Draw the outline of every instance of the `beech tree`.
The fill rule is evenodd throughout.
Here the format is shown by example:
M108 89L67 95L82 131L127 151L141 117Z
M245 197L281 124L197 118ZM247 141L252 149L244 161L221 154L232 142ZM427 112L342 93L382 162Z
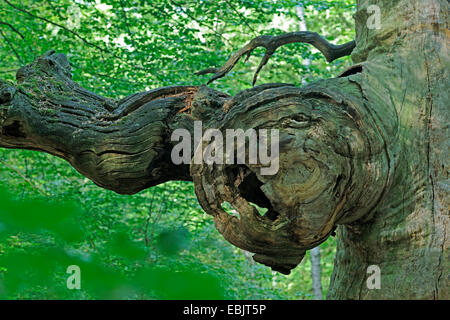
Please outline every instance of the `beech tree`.
M46 152L64 159L99 186L123 194L132 194L170 180L193 181L198 200L204 210L213 217L218 231L235 246L255 254L253 259L283 273L288 273L300 263L306 251L318 245L337 232L338 246L328 299L449 299L448 214L448 70L448 0L358 0L355 18L356 40L342 45L331 44L314 32L301 31L277 36L259 36L237 51L222 67L203 70L200 74L213 73L212 82L226 75L244 55L249 55L257 46L267 49L254 80L278 47L292 42L306 42L320 50L329 61L351 54L354 65L335 78L320 80L300 87L287 84L262 84L232 96L205 86L171 86L132 94L120 100L103 97L73 82L69 61L63 53L49 51L17 71L16 82L0 80L0 146ZM204 129L278 129L280 140L279 171L274 175L260 175L260 165L201 164L175 165L171 160L171 152L176 142L171 141L172 131L184 128L194 135L194 121L201 121ZM371 265L379 268L379 289L369 285ZM230 215L221 207L226 201L239 213L238 217ZM268 210L263 216L255 205Z

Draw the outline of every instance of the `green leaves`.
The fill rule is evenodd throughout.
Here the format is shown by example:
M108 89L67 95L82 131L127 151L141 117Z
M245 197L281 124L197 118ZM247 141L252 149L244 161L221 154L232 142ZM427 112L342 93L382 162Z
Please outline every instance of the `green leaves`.
M177 299L175 300L186 299L200 300L209 299L223 299L224 297L220 284L219 279L210 275L191 271L187 269L183 270L157 269L152 269L143 269L138 272L134 281L145 287L150 287L159 292L163 293L163 299Z
M215 274L199 272L195 266L186 265L181 268L170 268L168 264L151 268L148 259L148 250L140 243L132 241L125 231L116 232L106 244L105 249L108 255L134 264L138 267L133 271L113 268L103 262L100 254L87 254L77 249L77 242L83 241L84 234L77 222L81 211L72 203L45 203L41 200L17 202L12 200L7 192L0 190L0 233L3 238L19 233L51 234L55 240L45 246L22 250L11 250L7 253L0 255L0 270L3 270L3 276L0 280L0 298L10 298L16 296L25 289L36 288L47 288L58 296L67 296L69 289L64 287L64 270L70 266L77 266L81 272L81 280L83 284L83 291L90 297L100 299L128 299L137 295L152 295L159 298L178 299L223 299L223 293ZM164 255L176 256L187 245L189 234L186 229L161 232L157 244Z
M135 260L144 259L146 254L145 248L140 244L131 241L128 236L125 232L119 232L113 236L106 246L107 250L111 253L127 259Z

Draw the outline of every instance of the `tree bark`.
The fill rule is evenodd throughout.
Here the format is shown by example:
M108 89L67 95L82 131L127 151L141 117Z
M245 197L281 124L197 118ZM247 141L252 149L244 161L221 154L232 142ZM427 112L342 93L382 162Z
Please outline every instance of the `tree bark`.
M310 250L311 270L312 286L315 300L322 300L323 296L321 278L321 271L320 246L315 247ZM308 31L308 30L304 13L304 8L302 4L296 5L296 12L299 19L300 20L299 25L299 30L302 31ZM304 65L308 66L312 63L310 59L305 59L303 62ZM308 82L303 78L301 83L304 85Z
M18 71L16 84L0 81L0 147L43 151L66 159L81 173L102 187L124 194L131 194L169 180L193 180L200 205L213 216L217 228L227 240L244 250L255 253L254 259L286 274L299 263L308 249L318 246L338 227L338 250L328 298L336 299L421 298L449 299L448 219L448 144L446 132L448 124L448 2L444 0L405 1L360 0L356 16L356 47L351 56L357 65L336 78L318 81L300 88L284 84L267 84L243 91L233 98L204 86L167 87L131 95L121 100L107 99L82 88L71 80L69 64L64 55L50 52ZM174 165L169 157L174 144L170 138L174 129L187 129L194 138L194 121L202 121L203 129L278 129L280 140L279 172L272 176L260 175L261 164L230 165L226 164L208 164ZM366 285L367 267L376 264L381 270L381 289L371 289ZM381 7L381 29L367 29L368 7L371 3ZM240 216L231 216L221 207L224 202L230 203ZM268 210L263 216L253 204ZM205 142L191 149L193 155Z
M354 62L363 62L363 71L360 86L365 98L378 122L384 137L390 175L385 193L378 203L372 219L365 224L350 224L338 227L338 246L331 286L328 297L334 299L393 299L397 298L420 299L449 299L449 248L448 153L448 86L449 57L448 52L448 1L428 0L377 1L359 0L356 16L357 46L352 55ZM367 289L365 271L369 265L379 265L381 272L381 289ZM374 4L381 8L381 29L367 29L367 7ZM387 106L388 113L382 114L377 107L381 104Z

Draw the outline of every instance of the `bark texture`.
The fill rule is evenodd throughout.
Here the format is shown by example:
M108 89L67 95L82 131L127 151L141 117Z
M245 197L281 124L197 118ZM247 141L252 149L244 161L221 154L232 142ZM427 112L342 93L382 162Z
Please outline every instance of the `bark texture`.
M104 98L82 88L71 80L69 65L64 55L49 52L17 72L17 84L0 81L0 146L44 151L66 159L81 173L102 187L124 194L131 194L169 180L193 180L200 205L213 216L217 228L227 240L242 249L255 253L254 259L286 274L301 261L306 251L320 244L338 229L338 248L329 296L333 299L423 298L449 299L448 178L448 0L426 0L418 1L359 0L356 17L357 37L352 57L356 65L337 78L322 80L300 88L285 84L267 84L243 91L233 98L204 86L167 87L132 95L121 100ZM280 137L279 173L271 176L261 175L259 164L231 165L207 164L174 165L169 157L173 146L170 137L174 129L183 128L194 134L194 122L202 121L204 129L217 128L225 134L225 129L278 129ZM368 289L366 269L372 264L381 268L381 289ZM381 29L367 29L368 6L376 4L381 8ZM239 215L230 215L221 207L227 201ZM264 215L259 212L258 207L268 209Z

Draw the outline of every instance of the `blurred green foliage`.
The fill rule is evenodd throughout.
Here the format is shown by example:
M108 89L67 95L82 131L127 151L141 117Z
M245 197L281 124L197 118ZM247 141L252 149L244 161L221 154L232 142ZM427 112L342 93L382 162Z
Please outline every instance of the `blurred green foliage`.
M272 273L269 268L255 263L242 251L227 243L214 228L212 219L202 211L195 197L192 184L187 182L169 182L131 196L123 196L99 188L78 173L64 161L48 155L35 152L0 149L0 186L9 191L8 196L3 192L0 204L0 296L12 299L89 299L98 298L151 299L185 298L272 299L312 299L309 253L290 276ZM71 62L74 80L84 87L102 95L118 98L137 92L168 85L204 84L209 76L194 77L193 73L204 68L223 64L232 53L256 36L263 34L278 34L298 30L300 21L296 6L303 4L308 30L319 33L334 43L344 43L354 38L353 20L354 1L308 0L303 1L285 0L151 0L9 0L0 2L0 48L0 78L13 80L18 68L50 49L65 53ZM297 84L335 76L351 63L349 58L341 58L328 65L318 51L305 44L291 44L278 49L260 75L257 83L282 82ZM264 51L258 48L248 62L239 62L234 70L210 86L233 95L250 86L252 77ZM323 285L326 293L333 266L335 239L331 238L321 245ZM66 268L73 264L82 267L82 290L68 290ZM200 290L194 289L201 283L205 284Z

